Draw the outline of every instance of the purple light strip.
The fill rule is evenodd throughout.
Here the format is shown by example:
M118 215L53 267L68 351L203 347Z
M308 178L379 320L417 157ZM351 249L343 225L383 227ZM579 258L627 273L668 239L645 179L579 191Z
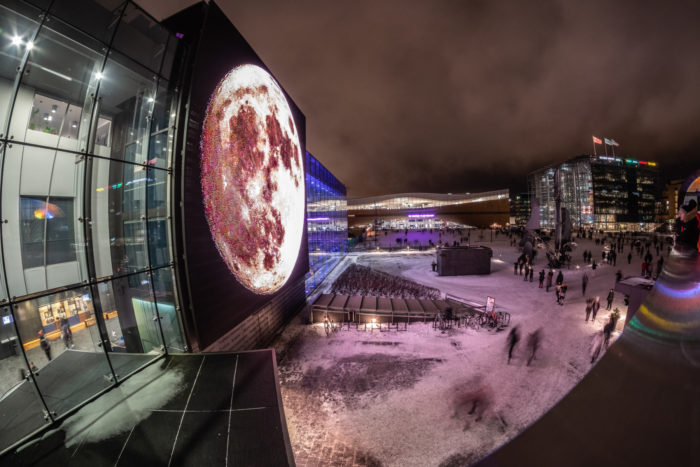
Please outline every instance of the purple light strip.
M314 218L307 218L308 221L314 221L319 222L331 220L330 219L329 217L316 217Z
M436 215L433 213L429 213L431 214L409 214L408 217L411 218L432 218Z

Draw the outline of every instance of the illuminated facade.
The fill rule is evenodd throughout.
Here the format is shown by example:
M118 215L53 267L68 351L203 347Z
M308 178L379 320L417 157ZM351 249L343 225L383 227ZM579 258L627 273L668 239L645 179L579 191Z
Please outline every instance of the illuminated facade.
M524 226L529 220L531 213L531 206L528 193L521 193L516 195L510 199L511 213L511 225L520 226Z
M307 227L308 235L310 272L307 276L306 285L307 293L314 289L320 283L347 252L348 231L346 189L343 183L339 180L314 157L306 151L306 168Z
M358 229L370 226L377 229L415 229L453 227L473 227L486 228L493 224L506 225L509 221L510 216L509 193L507 189L481 193L457 195L453 194L415 193L398 194L352 199L348 200L348 224L350 228Z
M533 172L528 175L528 187L530 199L537 199L540 207L541 227L553 228L555 209L554 188L555 176L558 168L562 206L567 209L574 225L607 229L628 228L642 228L655 222L655 201L659 192L658 187L659 175L656 163L621 157L582 155L558 165L550 166Z
M220 145L201 138L208 102L221 103L213 117L225 115L228 98L210 99L226 74L239 65L256 65L270 80L274 78L214 2L199 3L172 18L178 27L161 25L132 2L98 0L80 2L80 8L68 0L38 1L4 0L0 6L0 227L0 451L63 418L73 410L168 353L198 350L240 350L266 346L285 321L305 305L305 291L313 289L347 251L346 188L305 149L306 118L282 89L274 90L268 82L260 91L276 92L276 101L245 121L265 130L266 143L250 140L239 146L272 148L248 166L260 168L256 173L245 172L220 148L236 138L226 133ZM254 290L245 287L242 273L232 274L216 243L217 232L238 243L239 250L252 256L263 251L263 269L274 269L274 261L290 262L282 277ZM241 241L240 223L208 223L207 214L228 215L235 210L254 210L253 221L246 226L249 241ZM243 189L254 187L248 205L232 196L232 185L241 198ZM202 177L203 166L212 161L218 165L209 179ZM225 56L217 46L221 35L228 37ZM249 128L227 126L240 135L250 135ZM201 183L222 181L223 188ZM200 155L202 146L213 151ZM230 263L239 267L245 258ZM253 270L252 280L263 275Z

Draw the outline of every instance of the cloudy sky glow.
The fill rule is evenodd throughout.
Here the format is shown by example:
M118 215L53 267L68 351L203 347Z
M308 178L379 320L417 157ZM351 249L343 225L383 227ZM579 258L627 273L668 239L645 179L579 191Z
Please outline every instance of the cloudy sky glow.
M656 161L668 177L681 176L697 166L700 137L697 126L700 117L700 4L693 2L535 0L531 1L324 1L318 0L249 2L222 0L218 3L307 116L307 148L347 185L351 197L406 191L467 192L504 188L524 189L526 173L540 166L592 151L591 135L617 139L623 154ZM140 2L158 18L157 0Z

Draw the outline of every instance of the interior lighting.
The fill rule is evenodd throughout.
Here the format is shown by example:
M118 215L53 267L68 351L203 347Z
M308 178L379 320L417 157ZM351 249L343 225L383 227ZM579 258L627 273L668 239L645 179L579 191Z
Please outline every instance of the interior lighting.
M103 78L104 77L103 73L100 72L96 72L98 73L95 73L95 79L99 80Z
M152 103L154 100L154 98L153 97L149 97L147 100L148 103Z
M11 42L12 45L17 46L21 45L23 42L21 37L16 35L12 37Z

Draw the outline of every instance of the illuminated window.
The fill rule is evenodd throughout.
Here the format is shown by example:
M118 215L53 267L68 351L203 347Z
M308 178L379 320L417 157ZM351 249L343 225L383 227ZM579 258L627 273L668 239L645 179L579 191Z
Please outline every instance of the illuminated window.
M74 202L72 198L44 197L20 197L21 234L22 264L24 269L62 263L76 260L73 208Z

